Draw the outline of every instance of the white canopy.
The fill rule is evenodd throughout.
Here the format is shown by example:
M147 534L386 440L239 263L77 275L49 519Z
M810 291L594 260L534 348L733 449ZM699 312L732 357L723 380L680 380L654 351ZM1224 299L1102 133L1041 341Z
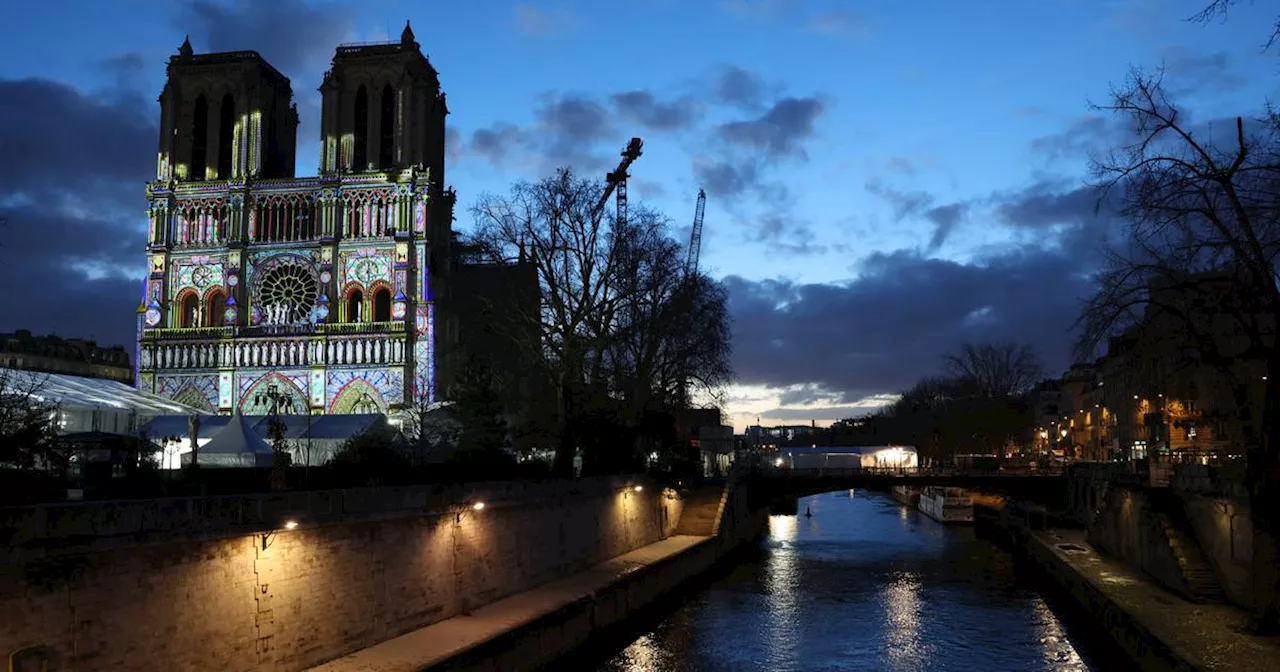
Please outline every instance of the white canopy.
M214 435L210 441L197 449L198 464L202 466L214 466L237 467L271 466L273 458L273 450L265 440L245 424L243 416L235 413L223 428ZM183 454L183 462L189 464L191 453Z

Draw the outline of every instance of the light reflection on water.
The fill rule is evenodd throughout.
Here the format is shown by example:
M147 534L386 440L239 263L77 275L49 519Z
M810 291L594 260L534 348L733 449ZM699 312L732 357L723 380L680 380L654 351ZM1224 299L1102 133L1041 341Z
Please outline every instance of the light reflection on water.
M621 650L592 653L570 664L572 669L630 672L682 672L764 670L772 672L842 670L909 672L920 670L998 670L1002 672L1082 672L1101 669L1083 658L1060 620L1026 579L1018 575L1009 554L976 537L971 528L944 527L882 496L841 492L806 498L799 505L800 516L772 516L761 553L707 587Z

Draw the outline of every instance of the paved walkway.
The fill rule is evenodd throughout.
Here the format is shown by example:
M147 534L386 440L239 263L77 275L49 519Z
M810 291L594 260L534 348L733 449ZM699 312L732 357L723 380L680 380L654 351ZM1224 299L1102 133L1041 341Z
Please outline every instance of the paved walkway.
M438 664L516 627L532 621L607 587L627 574L687 550L708 537L679 535L651 544L601 563L588 570L508 597L474 610L470 614L456 616L367 648L312 669L325 672L407 672Z
M1055 529L1032 534L1143 625L1184 660L1192 664L1197 670L1243 672L1275 672L1280 669L1280 637L1253 637L1241 632L1250 622L1248 615L1239 609L1224 605L1195 604L1159 587L1140 573L1114 560L1099 555L1087 542L1083 531ZM1069 543L1084 550L1065 551L1057 545Z

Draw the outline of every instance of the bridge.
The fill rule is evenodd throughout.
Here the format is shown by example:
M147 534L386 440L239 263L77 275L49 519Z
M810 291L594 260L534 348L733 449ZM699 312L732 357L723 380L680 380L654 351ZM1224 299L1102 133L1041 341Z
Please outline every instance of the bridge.
M858 467L836 468L786 468L758 465L743 471L738 477L749 484L753 502L760 504L784 501L827 492L854 489L882 490L887 491L898 485L913 487L940 486L958 487L993 494L999 494L1049 505L1065 504L1069 486L1065 470L1058 468L1042 470L1011 472L949 468L880 468Z

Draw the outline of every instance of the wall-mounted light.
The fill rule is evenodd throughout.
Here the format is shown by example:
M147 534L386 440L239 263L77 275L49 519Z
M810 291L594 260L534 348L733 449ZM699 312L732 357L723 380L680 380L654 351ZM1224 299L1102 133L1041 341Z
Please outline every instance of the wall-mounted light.
M273 540L275 535L280 530L276 529L260 532L261 544L261 550L266 551ZM286 520L281 524L281 528L288 530L295 530L298 526L297 520Z
M638 484L632 488L634 492L638 493L643 491L643 486Z
M476 501L469 505L470 509L477 512L483 510L485 507L485 502L481 501ZM455 512L455 523L460 524L462 515L464 511L460 509Z

